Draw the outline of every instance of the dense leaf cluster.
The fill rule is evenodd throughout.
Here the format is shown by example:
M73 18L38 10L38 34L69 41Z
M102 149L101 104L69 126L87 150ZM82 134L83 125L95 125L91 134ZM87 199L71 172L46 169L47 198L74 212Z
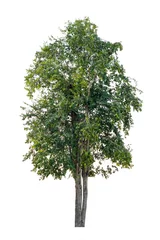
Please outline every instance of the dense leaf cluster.
M134 81L125 75L125 71L118 59L117 52L123 48L120 42L113 43L102 40L97 34L97 29L96 25L91 23L89 19L85 18L84 20L76 20L74 23L68 22L64 30L62 30L63 36L57 39L50 37L49 42L44 44L40 51L36 52L33 63L27 71L25 79L25 88L32 103L24 105L22 116L27 134L27 139L26 141L29 145L29 152L24 156L24 160L31 159L34 167L34 169L43 179L51 174L55 178L61 179L69 169L72 176L74 177L77 162L83 167L87 167L89 176L94 176L97 174L101 174L106 177L117 169L118 165L129 169L132 165L131 149L124 144L124 136L128 135L129 130L133 123L132 114L132 110L141 111L142 102L138 96L139 91ZM103 163L110 161L111 165L107 164L105 169Z

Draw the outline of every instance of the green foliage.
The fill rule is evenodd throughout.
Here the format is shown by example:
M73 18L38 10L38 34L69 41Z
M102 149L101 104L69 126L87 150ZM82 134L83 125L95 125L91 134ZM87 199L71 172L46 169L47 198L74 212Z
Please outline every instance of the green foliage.
M124 144L124 138L133 124L132 114L132 110L141 111L142 102L138 96L139 91L134 81L125 75L125 71L118 59L117 52L123 48L120 42L113 43L102 40L97 34L97 26L91 23L89 19L87 18L81 20L76 20L74 23L68 22L64 30L62 30L63 36L57 39L51 36L48 43L44 44L40 51L36 52L33 63L27 71L25 79L25 88L32 103L22 107L23 111L22 116L27 134L27 138L26 143L30 144L28 153L24 155L24 160L31 159L35 171L40 175L42 179L51 175L55 178L61 179L69 171L74 178L74 176L77 162L82 167L89 169L89 176L94 176L97 174L101 174L106 177L120 167L128 168L132 167L132 162L131 149ZM103 163L109 160L113 165L104 169Z

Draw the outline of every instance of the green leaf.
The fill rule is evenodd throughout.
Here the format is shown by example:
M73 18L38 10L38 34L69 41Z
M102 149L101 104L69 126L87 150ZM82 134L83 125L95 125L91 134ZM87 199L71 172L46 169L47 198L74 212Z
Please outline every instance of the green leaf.
M97 26L90 22L89 18L85 18L74 22L68 22L62 31L63 36L59 38L50 37L48 42L44 43L40 50L36 52L33 62L30 66L25 77L25 88L31 103L21 107L23 112L21 116L24 123L24 128L27 133L26 143L29 144L29 150L24 156L24 160L31 159L33 165L33 169L43 180L51 174L54 178L61 179L69 171L74 178L77 164L90 170L88 175L93 176L97 174L107 177L120 167L128 168L132 168L132 157L130 147L126 146L124 142L124 137L129 134L129 130L133 124L132 113L133 110L138 112L142 110L142 101L139 97L141 91L137 89L136 82L132 79L125 75L124 67L120 63L118 59L118 51L123 49L121 42L112 43L101 39L97 33ZM115 165L104 168L103 164L109 161Z

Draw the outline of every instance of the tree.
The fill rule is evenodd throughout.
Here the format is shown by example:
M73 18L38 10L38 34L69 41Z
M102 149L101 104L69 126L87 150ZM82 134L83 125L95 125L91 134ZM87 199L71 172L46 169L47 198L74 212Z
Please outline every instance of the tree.
M23 110L22 117L27 135L26 143L29 144L29 150L24 156L24 160L31 159L33 166L33 170L43 179L51 175L56 179L60 179L69 173L75 179L75 227L84 227L87 207L88 183L88 177L93 177L100 174L106 178L120 168L130 168L133 166L130 146L125 144L125 137L129 134L129 130L133 124L132 111L141 111L142 107L142 102L139 96L140 90L137 89L136 82L132 79L125 75L125 71L118 59L118 51L123 49L120 42L113 43L101 39L97 33L97 26L89 21L89 17L82 20L75 20L75 22L68 22L62 31L62 36L57 39L51 36L48 43L44 43L40 50L36 52L33 63L29 68L25 77L25 88L31 103L26 103L22 108Z

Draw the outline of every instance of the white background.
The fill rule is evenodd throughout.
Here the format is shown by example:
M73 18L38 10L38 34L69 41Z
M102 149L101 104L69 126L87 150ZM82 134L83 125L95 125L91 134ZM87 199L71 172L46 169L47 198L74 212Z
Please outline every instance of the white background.
M160 131L159 126L160 120L159 113L160 109L159 100L160 38L159 34L160 14L158 1L128 0L97 0L85 0L78 1L74 0L13 0L1 0L0 5L0 141L0 148L1 152L0 159L0 239L5 240L14 239L18 240L55 239L113 239L117 240L160 239L160 199L159 195L160 187L160 178L159 139ZM127 141L132 144L134 169L130 170L122 170L106 180L99 177L89 180L89 194L86 225L86 229L74 229L74 183L72 179L67 179L60 181L56 181L51 178L40 182L38 176L30 171L32 167L30 161L22 163L22 156L27 148L24 143L25 139L22 122L19 116L21 112L20 107L26 99L24 88L24 76L28 67L32 62L35 53L43 43L50 35L57 36L59 27L63 28L66 21L84 17L88 16L99 28L99 35L103 38L110 41L121 41L125 49L119 55L128 75L138 80L138 87L144 92L142 96L144 104L142 113L134 114L134 126Z

